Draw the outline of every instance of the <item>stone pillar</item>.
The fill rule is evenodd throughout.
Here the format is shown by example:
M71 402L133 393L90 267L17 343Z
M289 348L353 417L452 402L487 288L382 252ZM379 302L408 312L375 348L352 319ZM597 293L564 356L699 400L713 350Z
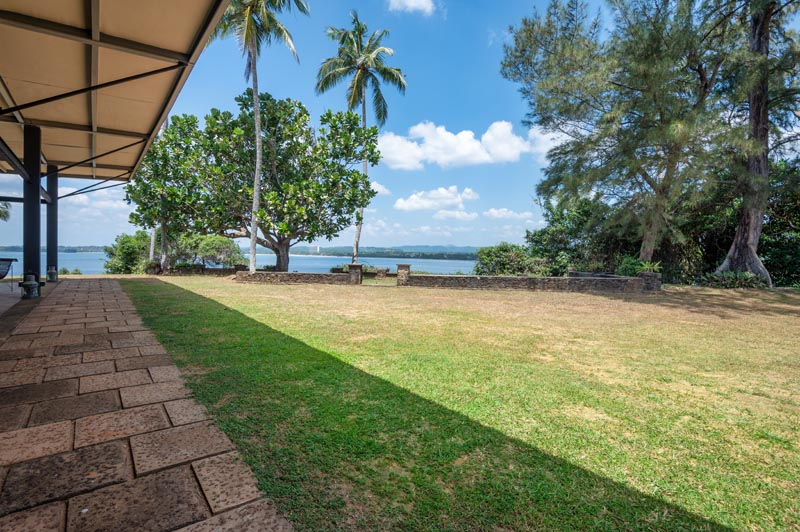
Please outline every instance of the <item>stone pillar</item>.
M349 277L349 284L358 285L362 284L362 265L358 264L348 264Z
M653 272L642 272L638 275L643 281L643 285L642 292L657 292L661 290L661 273Z
M397 286L407 286L410 274L410 264L397 264Z

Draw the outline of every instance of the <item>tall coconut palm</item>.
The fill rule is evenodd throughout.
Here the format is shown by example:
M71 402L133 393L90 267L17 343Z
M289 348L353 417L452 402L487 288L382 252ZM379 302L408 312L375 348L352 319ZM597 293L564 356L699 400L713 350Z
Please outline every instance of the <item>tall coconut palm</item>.
M351 11L352 29L328 27L327 35L338 44L338 51L336 56L326 59L320 67L317 77L316 92L320 95L346 79L350 79L346 94L348 109L352 111L361 104L362 127L366 128L366 100L367 88L371 89L374 112L379 126L385 125L388 114L388 107L380 87L381 80L397 88L401 93L405 92L406 82L402 71L398 68L386 66L384 57L394 55L393 49L381 45L382 39L388 35L388 30L375 31L367 38L368 30L366 25L360 21L356 12ZM359 211L352 257L352 263L357 263L359 242L363 223L363 207ZM363 171L366 176L368 169L368 162L363 160Z
M254 274L256 267L256 248L258 232L258 211L260 207L261 174L262 158L261 116L258 84L257 63L263 45L268 45L275 41L282 41L294 56L299 61L290 32L277 18L277 13L289 10L294 6L303 14L309 14L309 8L306 0L232 0L221 20L214 34L214 38L225 37L233 34L237 39L246 60L245 73L245 80L252 80L254 114L256 137L255 142L256 154L251 224L250 232L249 271Z

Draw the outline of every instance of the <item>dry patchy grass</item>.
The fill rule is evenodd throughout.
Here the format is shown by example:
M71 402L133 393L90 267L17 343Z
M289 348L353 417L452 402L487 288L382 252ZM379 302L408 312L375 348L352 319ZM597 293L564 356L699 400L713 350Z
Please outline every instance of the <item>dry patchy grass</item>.
M674 287L657 296L619 296L539 292L486 292L364 286L254 286L207 278L172 278L168 287L126 282L145 318L168 348L186 363L215 369L191 377L193 387L244 451L269 493L303 530L378 530L701 529L800 530L800 293L787 291L728 291ZM209 319L223 323L222 329L211 327ZM147 301L161 292L163 300Z

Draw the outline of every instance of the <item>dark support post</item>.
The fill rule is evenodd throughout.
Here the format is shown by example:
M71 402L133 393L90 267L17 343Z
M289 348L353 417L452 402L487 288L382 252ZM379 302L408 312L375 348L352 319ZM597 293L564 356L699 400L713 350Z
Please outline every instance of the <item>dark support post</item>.
M29 177L23 184L23 272L25 276L33 275L36 282L36 294L30 297L38 297L38 283L41 273L40 200L41 180L41 130L38 126L24 125L24 165Z
M58 178L58 167L54 165L47 165L47 191L51 198L50 202L47 206L47 282L58 282Z

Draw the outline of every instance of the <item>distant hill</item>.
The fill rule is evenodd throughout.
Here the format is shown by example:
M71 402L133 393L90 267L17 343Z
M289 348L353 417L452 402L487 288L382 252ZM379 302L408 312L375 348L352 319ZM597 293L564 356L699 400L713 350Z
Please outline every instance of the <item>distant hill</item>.
M58 246L58 251L62 253L94 252L103 252L106 246ZM0 246L0 251L17 252L23 252L23 246L19 245L15 245L13 246ZM46 246L42 246L40 251L46 251Z
M454 260L476 260L476 252L478 248L469 246L442 246L420 245L418 246L376 247L367 246L359 248L359 255L363 257L384 258L420 258ZM292 249L292 253L298 255L317 255L351 257L352 252L352 246L321 247L313 246L298 246Z

